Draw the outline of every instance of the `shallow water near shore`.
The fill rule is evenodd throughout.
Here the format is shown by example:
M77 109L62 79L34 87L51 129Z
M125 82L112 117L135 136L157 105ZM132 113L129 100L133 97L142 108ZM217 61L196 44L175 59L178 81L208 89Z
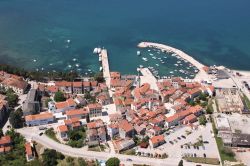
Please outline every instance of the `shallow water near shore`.
M130 0L124 1L111 0L107 1L99 0L84 0L80 1L56 0L2 0L0 3L0 62L18 66L34 70L44 70L48 71L55 70L76 70L84 74L98 71L99 67L98 56L92 53L94 48L100 46L108 49L110 65L111 70L119 71L125 74L136 74L136 69L139 65L148 66L153 66L159 63L160 67L160 75L171 75L170 71L181 70L177 67L173 68L177 60L166 60L166 63L162 64L151 58L147 54L148 62L143 61L141 56L137 55L137 44L142 41L149 41L163 43L180 49L207 65L217 64L240 70L250 70L250 49L249 45L250 41L250 0L245 0L237 1L233 0L209 1L199 1L193 0L187 1L159 0L155 1L149 0L142 0L134 1Z

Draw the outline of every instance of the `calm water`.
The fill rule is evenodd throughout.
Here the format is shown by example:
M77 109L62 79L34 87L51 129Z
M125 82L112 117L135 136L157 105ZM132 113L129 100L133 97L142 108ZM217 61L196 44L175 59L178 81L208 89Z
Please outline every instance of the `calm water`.
M98 57L92 54L94 47L100 46L108 49L109 53L111 69L127 73L135 73L137 68L140 64L146 66L152 66L159 63L160 75L169 74L170 71L174 71L173 66L177 60L166 60L166 63L162 64L152 60L149 56L147 62L143 62L142 58L136 55L137 50L136 45L141 41L151 41L164 43L178 48L186 52L205 64L221 64L235 69L250 70L250 9L250 0L211 0L207 1L193 0L184 1L178 0L127 0L123 1L113 0L103 1L105 0L0 0L0 63L14 64L27 69L62 70L70 70L69 65L83 73L91 71L97 71L99 68Z

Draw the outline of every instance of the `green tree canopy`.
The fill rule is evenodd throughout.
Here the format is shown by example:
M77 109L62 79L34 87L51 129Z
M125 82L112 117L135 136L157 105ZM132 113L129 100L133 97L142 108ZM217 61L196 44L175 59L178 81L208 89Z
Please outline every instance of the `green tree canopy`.
M202 125L206 125L207 121L206 117L204 116L206 115L201 115L199 118L199 124Z
M178 164L178 166L183 166L183 160L180 160Z
M54 100L57 102L61 102L66 100L66 98L64 96L63 92L59 91L55 93Z
M43 165L50 166L54 166L58 164L58 160L57 162L58 158L59 160L63 160L65 157L64 155L60 153L53 149L45 149L44 153L42 154L43 164Z
M10 114L9 120L11 125L12 125L13 128L19 128L23 127L23 122L22 115L23 117L23 112L21 108L19 108L15 111L12 111Z
M109 158L106 162L106 166L119 166L120 164L120 160L119 159L115 157L113 157Z

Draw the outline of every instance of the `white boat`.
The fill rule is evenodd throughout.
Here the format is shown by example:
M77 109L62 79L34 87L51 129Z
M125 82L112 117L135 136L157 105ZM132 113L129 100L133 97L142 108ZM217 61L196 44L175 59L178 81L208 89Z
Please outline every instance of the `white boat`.
M153 56L152 58L155 59L157 58Z
M73 66L69 65L67 66L70 68Z
M71 59L74 61L76 61L76 58Z
M75 64L76 68L77 67L81 66L79 64Z
M159 66L159 64L156 64L156 66Z
M177 61L177 63L181 63L181 61Z
M198 73L199 71L200 70L195 70L195 73Z
M98 54L100 54L102 50L101 48L98 48L97 51Z
M148 61L148 59L144 57L142 57L142 60L147 61Z
M91 70L92 69L88 69L89 73Z
M149 53L151 50L148 50Z
M166 62L163 61L160 63L164 64Z
M139 65L140 68L143 68L143 65Z
M70 40L66 40L67 44L68 43L72 42Z
M99 56L99 62L103 61L102 60L101 56Z
M172 74L175 72L171 71L168 73Z
M98 48L94 48L93 53L96 54L98 53Z
M139 51L137 51L137 55L140 56L141 54L141 52Z
M101 67L99 69L101 72L103 68Z
M173 64L176 66L178 66L178 64Z
M153 54L151 53L148 55L153 56Z
M33 62L36 62L38 60L34 59Z

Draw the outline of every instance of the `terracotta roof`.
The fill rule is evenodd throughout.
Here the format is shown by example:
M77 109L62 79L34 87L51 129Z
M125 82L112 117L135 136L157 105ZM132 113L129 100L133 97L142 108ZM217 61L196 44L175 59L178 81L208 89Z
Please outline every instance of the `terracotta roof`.
M33 155L31 145L29 142L26 142L25 145L25 150L27 155Z
M63 102L59 102L55 103L55 105L57 109L61 109L67 107L76 105L75 101L73 101L75 100L71 98Z
M49 92L55 93L59 91L59 90L57 86L48 86L47 89Z
M154 144L160 143L165 141L164 136L162 135L157 135L159 136L154 136L150 139L153 145Z
M102 107L102 105L98 103L93 103L95 104L89 104L86 106L90 109L101 109Z
M88 114L88 111L87 110L83 108L84 109L78 109L67 111L66 112L67 117L68 116L77 115L84 115Z
M198 88L195 88L190 90L187 92L191 95L201 92L202 91Z
M55 81L55 86L62 87L70 87L72 84L72 82L64 81L57 81L56 83Z
M35 120L48 119L53 118L53 114L51 113L39 113L41 114L31 115L25 116L25 121L31 121Z
M122 120L119 125L119 128L123 129L125 132L129 132L129 131L133 130L133 126L126 120Z
M196 106L191 107L187 109L190 113L194 113L194 114L203 110L203 109L200 105L196 105Z
M60 125L59 127L58 125L58 130L61 132L67 132L68 131L68 127L65 125Z
M197 119L197 117L193 114L188 115L186 118L185 116L185 120L190 121Z
M11 137L9 136L2 136L0 140L0 145L7 144L11 143Z

